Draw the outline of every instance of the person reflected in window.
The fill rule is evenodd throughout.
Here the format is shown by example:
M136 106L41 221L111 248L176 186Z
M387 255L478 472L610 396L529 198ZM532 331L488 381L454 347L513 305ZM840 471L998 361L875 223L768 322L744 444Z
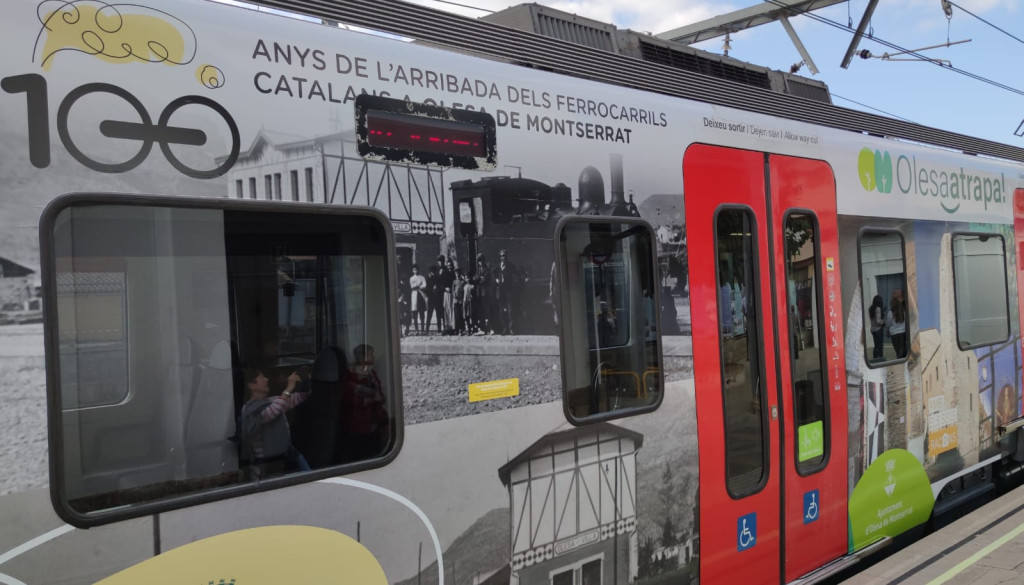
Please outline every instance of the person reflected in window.
M598 339L600 347L611 347L616 345L617 333L617 323L615 313L610 309L607 301L602 300L599 304L599 312L597 318Z
M364 344L356 347L353 351L354 365L349 373L349 383L343 387L342 425L346 432L345 448L346 460L351 461L365 460L380 455L383 450L385 437L390 423L390 416L386 408L386 399L380 378L374 368L375 360L375 352L372 346Z
M733 317L732 290L728 276L728 265L722 261L719 265L719 278L720 282L719 299L720 323L723 335L727 336L731 336L733 332Z
M741 335L746 332L746 289L744 277L742 270L738 267L733 276L733 282L731 290L731 295L733 322L733 330L736 335Z
M906 306L902 289L896 289L892 291L889 310L886 319L886 323L893 348L895 351L897 359L901 359L905 357L907 353L906 317Z
M801 339L800 326L800 322L795 305L790 304L789 321L791 344L791 350L794 360L799 358L799 353L801 348L800 337Z
M240 416L241 459L248 462L252 479L260 479L266 471L272 469L308 471L310 467L301 453L293 447L288 422L285 413L306 401L310 395L307 390L295 391L302 383L302 377L295 371L289 376L285 390L279 395L271 397L268 379L260 369L248 369L243 373L249 399L243 406Z
M868 312L870 324L870 330L873 342L873 346L872 361L878 361L883 359L883 349L884 329L886 324L883 300L881 295L875 295Z

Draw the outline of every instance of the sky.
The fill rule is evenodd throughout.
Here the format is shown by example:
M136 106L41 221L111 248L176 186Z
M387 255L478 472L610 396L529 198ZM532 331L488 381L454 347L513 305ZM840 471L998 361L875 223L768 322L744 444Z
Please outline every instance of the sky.
M1024 138L1014 134L1024 119L1024 77L1018 64L1024 56L1024 0L955 0L952 18L947 20L940 0L879 1L869 28L873 38L864 38L858 47L878 56L897 50L883 45L878 39L912 50L971 38L971 42L924 51L926 57L949 60L952 66L1011 88L1000 88L928 62L911 62L855 57L848 69L839 67L853 34L801 15L790 19L820 72L813 76L805 66L798 73L827 83L836 105L893 116L929 126L1024 148ZM542 0L541 4L639 32L659 33L763 2L748 0L717 1L692 0ZM779 22L731 34L729 57L786 72L802 59ZM850 0L813 13L845 26L857 27L869 0ZM487 12L433 0L409 0L434 8L477 18ZM506 0L452 0L460 4L494 11L519 3ZM722 54L723 37L694 45L712 53ZM977 16L1021 39L1017 40L981 21Z

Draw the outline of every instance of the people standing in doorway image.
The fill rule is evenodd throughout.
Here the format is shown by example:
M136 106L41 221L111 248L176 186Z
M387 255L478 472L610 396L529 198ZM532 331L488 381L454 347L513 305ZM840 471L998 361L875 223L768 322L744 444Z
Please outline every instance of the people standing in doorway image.
M896 289L892 292L889 309L886 319L886 323L892 345L898 360L903 358L907 355L906 314L906 306L902 289Z
M881 295L875 295L869 308L868 314L870 323L870 330L873 341L873 347L872 360L877 361L883 359L883 348L884 328L886 324L883 300Z
M424 329L429 333L431 322L436 323L437 329L439 333L443 331L443 311L442 307L443 301L442 274L437 265L430 266L426 279L427 285L427 312L426 321Z
M466 332L466 322L464 308L464 303L466 296L466 292L467 280L461 268L455 268L452 285L453 307L453 320L454 334L463 336Z
M445 327L444 332L447 334L454 334L456 329L455 308L455 293L454 284L456 277L456 269L454 261L449 258L446 264L446 272L442 279L443 295L443 307L445 322Z
M426 292L427 286L427 282L424 276L419 273L418 265L412 265L412 275L409 279L410 297L410 310L412 318L412 330L419 331L424 329L424 324L426 320L427 302Z
M410 282L411 272L406 262L403 260L403 256L400 253L396 258L398 281L398 305L401 335L407 336L410 328Z
M484 254L477 254L477 268L474 280L474 290L476 294L474 305L475 319L477 326L476 335L493 334L496 325L494 317L496 305L494 301L494 283L491 273L491 268Z
M499 253L499 262L494 268L492 273L494 284L500 334L505 335L512 335L515 324L521 278L521 274L517 268L508 258L507 250L502 249Z

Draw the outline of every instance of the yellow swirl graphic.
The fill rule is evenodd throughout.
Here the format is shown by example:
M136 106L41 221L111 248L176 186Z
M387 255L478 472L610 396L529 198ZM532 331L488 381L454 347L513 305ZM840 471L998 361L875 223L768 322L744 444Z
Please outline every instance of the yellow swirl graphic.
M199 66L196 71L196 78L200 83L209 89L216 89L222 87L225 82L225 77L223 72L215 66L207 64Z
M196 44L195 34L187 24L166 12L134 4L109 4L92 0L45 0L37 7L37 15L42 26L37 41L35 54L44 70L49 70L57 53L71 51L94 56L111 63L161 63L178 66L189 63L195 58Z

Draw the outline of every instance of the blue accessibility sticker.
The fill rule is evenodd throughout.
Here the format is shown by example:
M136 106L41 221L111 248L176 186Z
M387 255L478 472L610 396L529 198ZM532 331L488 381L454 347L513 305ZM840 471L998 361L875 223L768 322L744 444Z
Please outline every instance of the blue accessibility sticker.
M746 550L756 545L757 531L757 523L756 512L755 512L739 517L737 523L737 550L740 551Z
M819 517L820 513L820 501L819 490L815 489L805 493L803 499L803 523L806 524L816 521Z

